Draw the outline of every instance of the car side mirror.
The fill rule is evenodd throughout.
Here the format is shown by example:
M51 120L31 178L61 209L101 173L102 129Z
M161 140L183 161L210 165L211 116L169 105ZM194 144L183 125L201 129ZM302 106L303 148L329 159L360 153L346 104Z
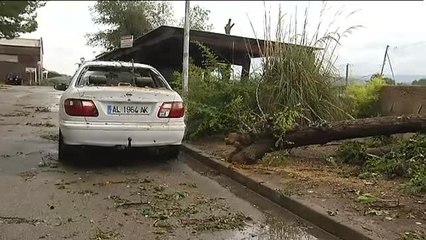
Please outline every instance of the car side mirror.
M54 89L62 91L64 91L68 88L67 84L61 83L58 83L54 84Z

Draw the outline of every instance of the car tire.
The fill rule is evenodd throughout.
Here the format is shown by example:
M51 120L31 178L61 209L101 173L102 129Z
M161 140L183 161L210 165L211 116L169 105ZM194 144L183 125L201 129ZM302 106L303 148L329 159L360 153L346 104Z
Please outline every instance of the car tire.
M58 160L61 161L66 161L70 160L71 156L72 156L73 152L71 148L71 146L67 145L63 142L63 136L60 130L59 132L58 149Z

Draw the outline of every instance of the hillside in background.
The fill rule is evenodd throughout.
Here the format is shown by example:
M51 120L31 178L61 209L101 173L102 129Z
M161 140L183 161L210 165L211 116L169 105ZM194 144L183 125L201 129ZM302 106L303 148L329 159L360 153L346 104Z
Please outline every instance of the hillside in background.
M405 85L407 84L411 84L413 81L426 78L426 75L395 75L395 82L397 83L401 83ZM363 83L367 81L371 78L372 75L367 75L363 76L350 76L349 79L349 84L357 82L358 83ZM343 85L345 84L345 80L344 76L340 77L337 79L338 85ZM384 76L392 79L392 76L390 75L386 75Z
M72 77L72 76L65 74L59 73L55 71L48 71L48 75L46 80L45 78L42 82L41 85L48 86L54 85L56 83L67 83Z

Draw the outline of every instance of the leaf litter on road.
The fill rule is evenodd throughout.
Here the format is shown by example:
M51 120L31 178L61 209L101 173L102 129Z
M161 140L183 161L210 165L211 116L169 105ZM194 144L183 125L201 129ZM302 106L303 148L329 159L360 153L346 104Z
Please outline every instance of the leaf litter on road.
M132 188L137 190L130 193L129 199L122 196L110 196L106 199L114 201L114 208L120 208L133 209L137 211L136 217L140 216L146 219L152 219L152 226L162 230L155 230L153 234L163 234L167 232L173 232L175 228L192 228L194 232L213 231L242 229L251 218L246 216L239 212L232 212L229 207L225 205L224 198L217 198L207 197L196 191L187 191L171 187L165 184L156 183L155 181L141 181L131 180ZM129 184L129 180L120 182L124 184ZM187 186L187 184L178 184L178 186ZM145 222L142 220L135 220L138 222ZM136 181L139 185L135 186ZM128 212L125 216L129 216Z
M27 122L26 124L27 126L40 127L55 127L55 125L49 122L39 122L35 123Z
M30 171L26 171L19 173L19 177L20 176L25 180L23 181L27 181L35 177L38 173L37 171L33 170L28 170Z
M20 224L24 223L34 225L34 226L45 222L44 220L34 219L29 219L21 217L12 217L0 216L0 223L9 224Z
M50 112L50 108L48 107L35 107L35 112Z
M103 240L116 239L120 239L118 238L122 236L120 234L114 231L110 230L103 230L99 228L97 228L94 236L89 239L92 240Z
M59 140L59 136L56 132L55 134L44 134L40 135L41 138L56 142Z
M13 112L12 113L0 114L0 116L5 117L16 117L25 116L25 117L29 115L31 113L27 111L18 111L20 110Z

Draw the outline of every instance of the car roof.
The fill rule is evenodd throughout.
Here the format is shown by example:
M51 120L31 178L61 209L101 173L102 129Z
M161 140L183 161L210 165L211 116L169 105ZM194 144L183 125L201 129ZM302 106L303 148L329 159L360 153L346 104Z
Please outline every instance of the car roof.
M120 61L86 61L88 62L84 62L83 66L103 66L122 67L130 67L135 66L133 67L148 68L150 69L153 68L153 67L149 65L139 63L135 63Z

